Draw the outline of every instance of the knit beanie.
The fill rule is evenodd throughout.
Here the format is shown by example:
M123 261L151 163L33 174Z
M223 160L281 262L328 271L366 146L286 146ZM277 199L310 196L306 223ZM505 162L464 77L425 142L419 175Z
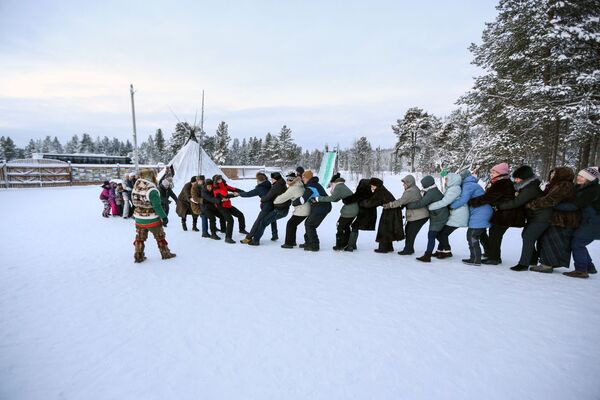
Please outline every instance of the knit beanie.
M496 171L497 173L503 175L507 175L509 172L509 165L506 163L500 163L491 168L493 169L492 170Z
M278 180L282 179L282 177L281 173L277 172L274 172L270 174L272 180L273 179Z
M530 179L531 178L535 176L533 169L529 166L525 165L518 168L513 172L512 177L514 178L518 178L524 180Z
M421 184L423 188L427 188L432 186L435 184L435 180L432 176L428 175L421 179Z
M338 171L338 173L334 174L331 179L330 182L331 183L337 182L335 181L342 176L341 175Z
M593 181L599 179L600 179L600 172L598 168L599 167L589 167L579 171L578 175L583 177L584 178L589 181Z
M297 176L302 176L304 174L305 170L302 166L298 166L296 169L296 172Z

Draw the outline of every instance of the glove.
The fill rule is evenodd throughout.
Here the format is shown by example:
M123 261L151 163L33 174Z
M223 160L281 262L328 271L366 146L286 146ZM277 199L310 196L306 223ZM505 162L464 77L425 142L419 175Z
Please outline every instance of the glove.
M292 203L292 206L296 207L301 205L301 203L299 199L295 199Z
M164 217L166 218L162 218L161 221L164 227L165 226L168 224L168 217Z

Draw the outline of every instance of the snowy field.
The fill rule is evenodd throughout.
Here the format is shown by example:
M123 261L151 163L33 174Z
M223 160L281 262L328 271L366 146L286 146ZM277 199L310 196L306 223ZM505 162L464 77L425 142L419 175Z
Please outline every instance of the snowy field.
M600 301L600 275L584 280L567 278L558 273L511 272L508 268L516 263L520 246L520 230L510 229L504 242L502 267L471 267L460 263L468 254L464 228L451 235L454 259L422 264L407 256L373 254L375 233L361 233L358 253L333 252L335 225L340 205L336 205L320 229L323 250L318 253L279 249L282 241L271 243L269 230L258 248L202 239L199 233L182 231L172 204L167 239L177 259L161 261L152 235L147 242L147 263L133 264L133 221L101 218L100 187L46 189L0 190L0 209L4 210L2 222L0 284L0 399L21 400L78 399L500 399L563 399L594 400L600 399ZM257 213L257 199L233 199L246 214L249 227ZM426 228L418 235L417 252L425 250ZM401 192L398 176L388 186L397 197ZM600 264L600 243L592 244L592 257ZM248 189L252 181L233 183ZM280 222L280 236L284 235L284 222Z

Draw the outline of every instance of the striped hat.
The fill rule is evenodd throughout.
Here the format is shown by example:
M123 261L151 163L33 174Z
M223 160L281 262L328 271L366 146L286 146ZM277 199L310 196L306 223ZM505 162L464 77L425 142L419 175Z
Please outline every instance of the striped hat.
M598 168L599 167L589 167L579 171L578 175L583 177L584 178L589 181L593 181L597 179L600 179L600 172Z

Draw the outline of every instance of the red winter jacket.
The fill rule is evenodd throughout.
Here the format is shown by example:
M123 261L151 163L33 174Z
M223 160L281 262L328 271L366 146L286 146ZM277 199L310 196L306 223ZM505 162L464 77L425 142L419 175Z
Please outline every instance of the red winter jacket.
M213 193L214 197L221 198L222 200L221 206L224 208L233 208L231 201L229 200L229 196L228 192L238 192L239 189L228 185L223 182L217 184L215 183L213 187Z

